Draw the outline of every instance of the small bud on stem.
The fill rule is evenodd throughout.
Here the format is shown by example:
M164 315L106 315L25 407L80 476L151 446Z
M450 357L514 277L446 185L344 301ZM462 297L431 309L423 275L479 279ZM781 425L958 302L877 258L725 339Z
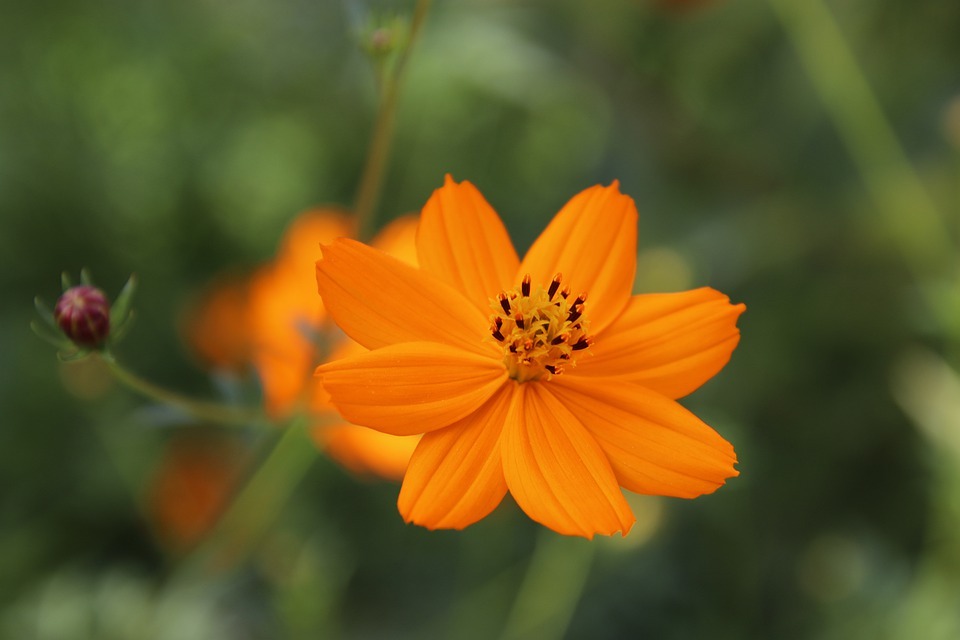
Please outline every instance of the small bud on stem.
M110 332L110 304L103 292L92 285L81 285L67 289L57 301L54 311L54 317L58 326L73 343L83 348L98 348L104 344Z

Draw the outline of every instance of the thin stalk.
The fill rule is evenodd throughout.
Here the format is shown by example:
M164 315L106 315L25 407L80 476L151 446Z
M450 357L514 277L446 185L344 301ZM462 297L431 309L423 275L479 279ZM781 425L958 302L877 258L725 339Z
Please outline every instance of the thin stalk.
M318 455L318 451L308 434L309 419L304 416L283 429L281 435L273 441L273 446L218 522L210 536L184 560L176 578L189 579L197 572L204 574L220 573L238 565L242 562L275 522L294 491Z
M833 15L822 0L769 0L794 46L800 59L858 169L884 223L918 276L927 277L943 268L945 261L956 255L950 239L945 218L910 162L864 73L854 56Z
M380 98L369 147L354 203L354 212L356 219L358 239L365 241L372 236L374 217L380 199L386 167L393 141L398 101L406 66L427 16L432 0L418 0L412 19L408 39L393 68L383 73L380 83Z
M198 400L166 389L147 381L126 369L109 353L96 354L108 367L114 378L130 389L145 397L167 405L175 407L197 418L220 425L243 426L268 422L266 416L259 410L235 408L214 402Z
M577 604L581 598L595 556L596 542L560 536L544 528L539 534L531 561L506 623L501 640L515 640L534 637L544 640L559 639L565 636Z

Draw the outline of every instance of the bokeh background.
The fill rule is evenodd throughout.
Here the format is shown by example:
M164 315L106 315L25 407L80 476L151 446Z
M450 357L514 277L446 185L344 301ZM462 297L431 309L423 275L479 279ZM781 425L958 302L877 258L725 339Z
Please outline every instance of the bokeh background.
M631 497L639 522L627 538L565 539L532 524L508 498L494 515L463 532L431 532L404 524L395 509L397 484L355 477L320 453L304 454L290 483L282 478L252 511L270 526L244 538L219 565L198 563L193 551L204 534L203 504L217 504L224 477L244 484L274 436L191 423L122 389L95 363L64 364L29 329L33 295L55 300L61 271L87 267L111 296L134 271L140 280L137 324L118 352L129 367L162 386L224 402L237 390L207 373L181 339L183 311L218 273L251 268L272 256L285 227L301 210L322 203L351 205L362 168L376 104L375 74L356 41L374 11L408 12L413 2L298 0L89 0L0 3L0 637L21 639L414 638L960 638L960 228L960 3L940 0L435 0L406 77L377 225L419 208L447 172L478 184L523 250L571 194L617 178L641 209L638 293L710 285L747 304L741 343L725 371L683 402L736 445L742 474L715 494L692 501ZM186 531L177 539L156 516L156 485L162 458L177 438L191 438L179 477Z

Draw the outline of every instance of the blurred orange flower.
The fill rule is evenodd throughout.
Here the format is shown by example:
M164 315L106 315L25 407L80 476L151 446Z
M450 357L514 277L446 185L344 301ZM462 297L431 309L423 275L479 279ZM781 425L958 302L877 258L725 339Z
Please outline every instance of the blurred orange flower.
M690 498L713 491L737 474L733 446L675 401L702 385L725 365L740 338L735 321L745 309L709 287L676 294L631 295L636 261L637 213L633 200L619 192L618 186L587 188L563 207L521 262L499 217L474 186L447 178L423 208L417 238L419 269L353 240L341 239L323 247L323 257L317 264L318 287L329 314L349 336L372 351L326 363L317 370L334 404L346 419L396 436L425 433L410 461L397 502L404 519L431 528L463 528L490 514L509 490L520 507L534 520L564 534L585 536L629 531L635 519L619 487L640 493Z
M236 488L246 464L246 451L230 438L190 431L176 435L167 442L164 453L148 487L145 505L158 537L165 545L177 551L184 551L195 545L212 529Z
M365 350L346 339L332 324L328 323L322 302L316 295L316 281L313 267L321 244L353 233L352 221L344 212L331 209L317 209L301 214L286 230L275 258L246 278L228 278L215 285L189 314L184 326L186 341L208 366L236 372L253 367L262 385L265 411L278 420L304 411L315 417L318 425L311 431L316 443L350 470L400 479L418 438L388 436L342 422L312 371L335 350ZM374 241L375 245L404 262L415 266L415 217L394 220Z
M249 278L234 274L226 274L219 277L207 287L199 304L192 304L181 327L185 341L206 366L213 369L239 374L249 366L251 348L246 310L248 305Z

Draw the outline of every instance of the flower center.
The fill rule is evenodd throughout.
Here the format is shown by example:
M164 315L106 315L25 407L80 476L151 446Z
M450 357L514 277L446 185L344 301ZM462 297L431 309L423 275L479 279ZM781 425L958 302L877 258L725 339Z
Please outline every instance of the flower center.
M526 275L519 287L502 292L492 299L491 335L503 348L505 365L511 377L521 382L559 375L567 367L574 367L576 360L591 344L591 339L585 334L589 324L583 317L586 293L582 293L573 299L568 288L561 289L561 274L557 273L546 289L541 284L532 289L530 274Z

